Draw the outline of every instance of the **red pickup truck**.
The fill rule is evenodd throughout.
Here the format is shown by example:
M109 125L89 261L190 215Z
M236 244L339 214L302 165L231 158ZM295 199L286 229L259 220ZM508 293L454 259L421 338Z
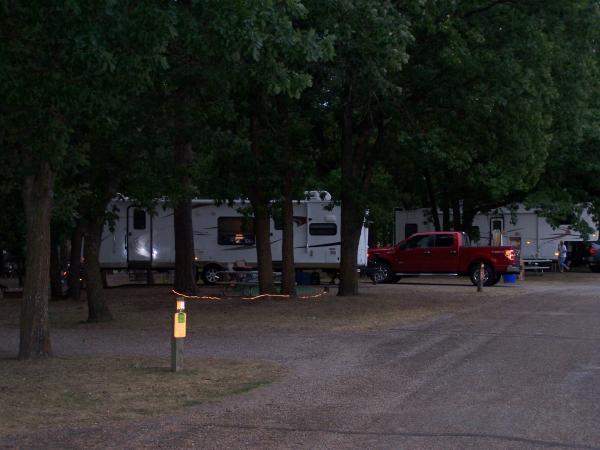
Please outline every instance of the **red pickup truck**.
M483 282L486 287L496 284L503 274L519 273L520 267L518 250L510 246L490 247L482 247L470 246L470 241L467 235L461 232L444 231L440 232L417 233L396 245L390 247L372 248L368 250L370 272L375 282L385 282L392 283L398 281L402 275L425 275L440 274L469 275L473 284L478 285L481 263L484 263Z

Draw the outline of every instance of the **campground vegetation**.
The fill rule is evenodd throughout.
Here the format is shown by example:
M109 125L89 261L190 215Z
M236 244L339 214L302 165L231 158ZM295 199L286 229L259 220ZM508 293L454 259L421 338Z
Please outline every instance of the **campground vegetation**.
M174 412L183 412L190 407L230 395L240 394L276 381L285 374L284 369L272 363L206 359L186 359L186 370L177 374L170 372L160 359L140 358L135 359L107 357L97 358L58 358L42 363L38 361L3 361L0 371L3 382L3 407L0 413L0 436L46 429L59 429L65 426L91 426L102 423L114 423L144 419ZM39 420L39 410L47 411L45 420ZM101 386L101 389L90 389L90 386Z
M575 213L576 204L589 203L597 217L600 206L599 36L600 6L595 0L465 0L425 0L402 2L387 0L292 0L120 1L0 0L0 163L3 171L0 187L0 249L24 257L26 272L21 313L19 357L26 359L52 355L48 318L50 276L69 243L72 250L72 296L78 296L79 258L83 235L89 322L112 320L109 305L104 301L98 259L102 227L111 219L106 204L119 192L145 205L162 196L173 206L176 243L176 289L195 292L191 199L197 196L219 200L249 198L254 216L261 293L273 292L268 223L273 208L281 209L284 229L283 292L293 293L292 200L310 189L326 189L342 202L342 248L339 295L358 295L355 257L365 210L369 208L374 241L388 242L391 206L442 208L444 220L435 226L468 231L475 213L522 201L559 221Z

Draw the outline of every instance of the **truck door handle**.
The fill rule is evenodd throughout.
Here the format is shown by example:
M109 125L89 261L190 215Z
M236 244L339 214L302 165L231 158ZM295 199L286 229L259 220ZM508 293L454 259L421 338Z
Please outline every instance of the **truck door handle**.
M455 250L450 250L450 254L457 254L457 251Z
M424 253L423 254L427 255L431 254L431 251L426 250L422 252Z

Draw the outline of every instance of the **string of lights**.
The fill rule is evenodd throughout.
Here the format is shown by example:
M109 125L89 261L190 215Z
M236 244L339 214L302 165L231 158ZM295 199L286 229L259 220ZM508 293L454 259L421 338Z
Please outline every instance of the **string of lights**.
M299 296L292 297L291 295L285 294L260 294L255 296L249 297L241 297L241 299L247 301L251 301L258 300L264 298L271 298L290 299L294 298L304 300L315 299L321 297L327 293L329 289L324 289L319 293L311 295ZM187 299L204 300L222 300L227 297L201 296L184 294L172 289L172 293L177 296L182 297Z
M182 297L187 299L206 300L222 300L223 298L224 297L204 296L189 295L178 292L174 289L172 289L172 293L179 297Z
M292 298L301 299L313 299L318 298L324 295L325 291L320 292L320 293L308 296L297 296L293 297L289 295L279 294L261 294L251 297L242 297L243 300L250 301L256 300L269 297L276 298L294 299Z

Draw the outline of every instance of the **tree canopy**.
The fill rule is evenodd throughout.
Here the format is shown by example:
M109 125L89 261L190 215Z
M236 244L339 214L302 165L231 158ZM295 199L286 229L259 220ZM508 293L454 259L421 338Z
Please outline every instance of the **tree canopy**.
M272 215L281 213L291 229L291 200L312 189L327 189L342 203L340 294L357 295L355 252L367 208L374 242L389 242L392 207L427 207L444 212L444 220L435 226L468 230L475 213L522 201L559 223L587 204L600 218L600 161L598 29L600 6L593 0L534 0L519 2L504 0L426 0L414 2L363 0L221 0L168 2L0 0L0 163L3 168L0 203L6 213L0 220L0 251L27 255L21 357L35 357L50 354L47 318L47 296L50 223L65 236L84 222L92 261L106 220L106 202L118 192L148 207L160 197L176 208L177 249L187 276L180 285L193 289L193 244L190 201L195 196L226 201L241 197L249 199L257 230L262 290L271 291L268 223ZM102 299L99 276L88 281ZM293 261L288 261L286 291L290 290Z

